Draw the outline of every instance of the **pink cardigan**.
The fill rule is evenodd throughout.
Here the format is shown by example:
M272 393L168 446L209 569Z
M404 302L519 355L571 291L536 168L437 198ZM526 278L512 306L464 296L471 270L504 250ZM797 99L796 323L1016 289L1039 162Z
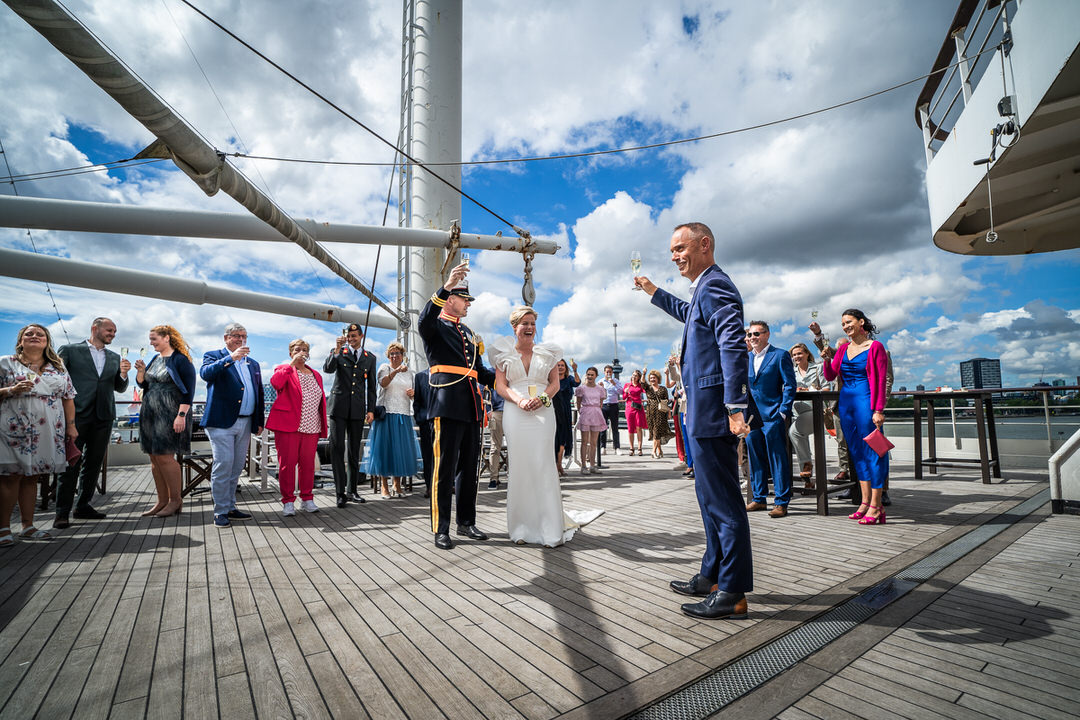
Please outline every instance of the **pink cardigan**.
M888 361L885 346L881 342L874 340L870 345L866 367L871 397L871 408L873 412L883 412L886 402L886 384ZM834 381L840 374L841 366L846 355L846 349L849 343L845 342L838 348L831 361L823 363L823 370L826 381Z
M267 429L277 432L297 432L301 421L302 391L298 373L291 364L283 364L276 367L270 381L271 385L279 392L270 410L266 423ZM320 408L321 421L319 437L328 437L327 426L326 400L321 376L318 372L309 367L319 387L319 393L321 397Z

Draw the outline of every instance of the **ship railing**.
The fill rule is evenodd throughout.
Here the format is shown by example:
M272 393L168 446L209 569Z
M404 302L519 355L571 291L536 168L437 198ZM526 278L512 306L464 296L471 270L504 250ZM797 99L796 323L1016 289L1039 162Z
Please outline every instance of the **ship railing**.
M1006 37L1008 18L1008 5L1016 0L962 0L950 25L936 59L916 103L915 120L923 132L927 164L945 141L970 98L974 88L995 56L995 50Z

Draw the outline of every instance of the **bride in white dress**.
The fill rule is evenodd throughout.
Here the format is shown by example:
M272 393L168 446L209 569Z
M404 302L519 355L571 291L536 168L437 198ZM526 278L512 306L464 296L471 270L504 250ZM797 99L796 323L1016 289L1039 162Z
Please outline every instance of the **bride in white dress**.
M515 308L510 317L514 338L498 338L492 343L489 358L496 371L496 390L506 401L503 417L503 427L508 449L509 473L507 493L507 521L510 539L519 544L530 543L554 548L570 540L577 529L600 516L604 511L578 511L564 512L554 452L555 418L550 399L560 388L556 364L563 353L558 346L549 343L535 344L537 312L530 307Z

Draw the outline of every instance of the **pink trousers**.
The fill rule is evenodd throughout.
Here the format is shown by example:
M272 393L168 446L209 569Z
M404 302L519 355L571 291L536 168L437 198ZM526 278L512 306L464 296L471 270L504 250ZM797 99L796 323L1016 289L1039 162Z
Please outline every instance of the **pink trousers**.
M299 491L301 500L312 500L314 483L314 462L319 437L317 433L307 433L275 431L274 435L279 465L278 481L283 503L294 502L297 471L299 465Z

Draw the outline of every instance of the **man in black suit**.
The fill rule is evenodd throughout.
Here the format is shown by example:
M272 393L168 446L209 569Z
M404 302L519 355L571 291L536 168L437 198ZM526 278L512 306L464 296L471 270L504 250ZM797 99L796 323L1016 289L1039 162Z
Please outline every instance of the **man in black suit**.
M76 444L82 451L81 459L69 466L59 479L54 527L62 529L70 526L69 516L73 515L76 519L101 519L106 515L90 506L116 415L114 393L124 392L128 386L128 375L131 363L105 347L113 341L117 328L111 319L100 317L93 320L90 337L86 342L63 345L58 352L77 392L75 399L77 439ZM78 499L72 514L76 484L78 485Z
M342 509L349 500L360 503L366 502L357 492L358 484L367 480L359 471L364 423L371 423L376 400L376 368L374 354L362 349L364 337L362 327L354 323L347 327L344 335L337 338L335 347L325 361L323 371L334 376L334 384L328 400L328 416L331 459L337 495L337 506ZM346 470L346 453L349 459Z

